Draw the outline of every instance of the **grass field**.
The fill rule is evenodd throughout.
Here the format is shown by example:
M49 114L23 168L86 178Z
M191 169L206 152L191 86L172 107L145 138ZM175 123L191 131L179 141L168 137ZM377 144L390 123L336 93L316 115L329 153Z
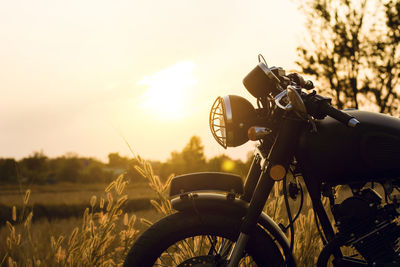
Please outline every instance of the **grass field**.
M33 186L30 189L29 203L24 192L25 188L11 187L3 187L0 191L1 196L0 201L8 206L25 204L25 206L52 205L78 206L82 204L87 208L79 212L77 216L61 219L54 218L50 221L46 218L32 219L29 209L25 216L19 217L21 211L10 210L11 216L10 223L0 226L0 266L120 266L127 252L139 234L152 223L173 211L167 198L168 182L163 183L153 174L150 164L143 162L142 174L147 178L148 183L136 184L128 184L122 176L108 186L103 184L86 185L72 184ZM295 223L296 235L294 246L294 253L298 261L299 266L313 266L316 262L319 252L323 248L315 224L310 200L306 193L303 211ZM282 194L282 183L275 185L271 196L264 210L278 223L288 224ZM153 206L149 205L147 209L138 210L133 213L124 211L125 204L139 199L149 200L154 199ZM291 203L292 213L295 213L299 204L299 199Z
M92 195L96 195L98 197L105 197L105 194L104 190L108 184L90 184L68 183L59 183L61 184L45 185L32 185L28 186L26 185L22 186L12 185L0 185L0 203L8 206L19 205L23 203L24 196L27 189L31 189L30 204L53 204L51 205L64 204L68 205L75 204L88 203ZM146 182L136 183L127 184L125 191L129 198L129 199L150 198L156 196L155 192L150 188Z
M34 214L33 221L45 219L52 221L56 219L65 219L73 217L80 217L88 206L90 208L90 200L94 195L98 200L108 198L104 189L108 186L105 184L72 184L39 185L29 186L30 194L29 200L29 205L25 206L23 204L26 191L28 187L10 186L1 188L0 193L0 226L5 224L6 221L12 221L12 207L15 206L18 214L32 210ZM143 182L142 183L128 184L125 189L125 193L128 197L124 206L124 211L129 213L147 210L151 209L150 199L156 197L156 193L151 189L147 183Z
M55 237L64 236L69 233L72 233L75 227L82 225L82 217L71 217L67 219L57 219L49 221L45 218L39 220L32 223L30 230L32 234L32 241L35 245L35 253L38 258L44 258L48 257L51 237ZM154 209L139 211L134 213L139 219L135 224L135 229L141 232L147 228L147 224L141 223L140 218L153 222L155 222L163 216ZM0 228L0 240L5 240L9 234L9 228L5 225ZM6 246L7 246L6 242L0 242L0 257L7 250ZM16 232L22 233L24 231L22 223L16 226ZM122 228L120 224L114 231L120 232ZM128 214L129 217L134 214Z
M67 184L35 186L24 188L13 186L3 186L0 191L1 197L1 206L9 208L7 223L3 222L0 227L0 266L113 266L121 264L128 250L139 233L148 227L149 223L157 221L163 215L150 205L150 199L155 198L158 192L151 188L148 183L130 184L121 176L109 185L101 184ZM133 213L127 212L131 203L142 205ZM59 219L54 213L62 216L69 213L70 217ZM40 214L44 207L45 213L51 211L48 217ZM76 211L70 208L79 207ZM18 208L13 208L14 204Z
M54 219L50 221L46 218L41 218L30 223L29 230L22 223L12 222L13 229L5 225L0 228L0 240L7 240L11 237L21 235L21 242L17 243L18 237L14 237L15 244L9 247L8 242L0 242L0 255L3 259L3 264L7 263L9 267L15 264L30 265L35 266L34 259L39 259L44 266L63 265L63 255L67 254L69 241L75 230L78 226L82 237L81 245L92 238L101 235L94 233L92 237L88 237L84 229L90 228L101 231L102 223L96 223L96 213L92 212L91 222L86 221L84 213L65 219ZM126 231L125 217L130 218L134 215L137 219L133 226L134 232L130 245L139 233L148 227L148 221L155 222L169 212L166 195L166 185L155 179L146 184L127 184L122 193L114 196L127 194L126 201L144 198L157 199L160 204L161 210L156 211L153 207L124 215L123 206L120 213L116 207L115 212L118 216L114 222L106 222L114 227L112 231L112 241L109 246L118 251L123 250L121 239L117 241L119 233ZM102 198L109 202L107 194L104 189L107 185L101 184L88 185L71 184L32 186L29 205L76 205L81 204L94 207L98 205L100 199ZM295 251L301 263L308 264L314 263L321 246L314 224L310 207L311 203L306 200L304 210L295 226L302 231L297 231ZM286 223L284 205L279 186L275 186L272 196L266 208L266 212L278 222ZM9 205L20 205L24 202L25 192L17 187L6 187L1 190L1 203ZM113 266L121 263L126 252L107 257L114 263L109 265L105 259L100 265ZM299 200L291 204L293 212L298 208ZM75 254L69 262L76 263L80 254ZM97 202L90 204L93 200L92 196L96 196ZM56 246L53 240L59 240L60 244ZM64 260L65 265L74 266L69 263ZM87 264L79 264L83 266L91 266ZM144 173L151 177L151 173ZM9 263L6 259L12 259Z

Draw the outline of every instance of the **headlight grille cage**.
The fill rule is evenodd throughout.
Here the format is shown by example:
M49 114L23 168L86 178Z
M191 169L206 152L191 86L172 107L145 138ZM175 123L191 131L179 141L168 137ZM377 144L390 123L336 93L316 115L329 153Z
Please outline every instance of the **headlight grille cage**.
M226 128L225 115L225 111L223 99L222 97L218 97L212 106L210 113L209 123L211 131L214 137L219 144L225 148L227 148Z

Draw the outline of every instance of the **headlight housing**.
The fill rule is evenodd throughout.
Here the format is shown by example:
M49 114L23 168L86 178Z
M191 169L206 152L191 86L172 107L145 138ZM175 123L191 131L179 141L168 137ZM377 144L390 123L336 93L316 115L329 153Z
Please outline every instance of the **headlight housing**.
M219 144L225 148L240 146L248 141L248 129L252 126L256 118L256 113L254 108L250 102L244 98L236 95L229 95L222 97L218 97L215 101L211 109L209 122L211 131L214 137Z
M279 85L280 81L278 77L285 75L285 71L281 68L274 67L268 68L268 66L261 61L243 80L243 84L250 94L257 98L264 97L270 94L274 96L281 92L278 85Z

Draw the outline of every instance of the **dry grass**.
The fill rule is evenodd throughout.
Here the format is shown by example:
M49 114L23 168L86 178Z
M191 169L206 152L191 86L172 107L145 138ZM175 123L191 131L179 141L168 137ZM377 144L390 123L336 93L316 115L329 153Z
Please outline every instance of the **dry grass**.
M17 204L23 202L23 207L28 207L33 198L33 203L57 203L64 204L79 203L91 193L90 208L87 208L80 219L59 220L50 224L44 220L40 222L32 223L33 213L24 208L18 214L15 205L12 210L12 220L7 222L6 230L1 228L0 235L5 242L0 245L0 266L121 266L126 255L140 230L144 230L151 223L172 212L172 208L167 197L167 190L171 177L166 183L162 183L158 177L154 175L150 164L138 157L141 167L137 168L148 180L148 184L129 186L127 181L122 175L107 186L105 190L101 192L98 185L84 185L79 192L73 189L73 185L66 184L58 189L53 186L34 186L26 191L25 195L15 194L22 189L11 187L4 188L1 201L8 203ZM123 206L128 199L128 194L134 198L139 198L144 196L156 198L150 202L157 210L128 214L123 212ZM138 223L136 219L139 214L142 223ZM138 190L139 185L143 190Z
M2 255L2 264L6 263L9 266L112 266L117 265L122 263L125 255L133 243L134 238L138 231L134 227L136 216L134 215L123 214L122 207L128 196L123 193L126 182L121 175L106 188L107 199L101 198L97 202L97 197L93 195L90 201L91 208L87 208L84 213L80 224L76 224L74 228L70 231L56 236L52 234L48 240L33 237L35 233L32 228L32 212L26 216L22 216L18 222L13 215L13 222L6 222L10 232L6 238L6 247L4 255ZM23 204L27 205L29 198L29 192L28 190ZM100 212L94 212L94 208L97 204L100 208Z
M315 223L311 200L305 192L304 197L304 202L301 214L299 216L294 225L295 232L295 236L293 250L298 266L315 266L319 253L322 249L322 242L318 233ZM288 225L287 213L282 192L282 183L276 183L270 196L267 202L267 204L264 210L275 222L280 223L286 226ZM296 213L300 204L300 200L299 198L295 201L291 201L290 205L292 213ZM286 234L290 241L289 229Z
M101 194L97 189L89 192L95 193L90 200L90 208L86 209L84 213L80 219L59 220L51 223L44 221L32 223L33 213L14 214L13 220L7 223L7 228L0 231L0 237L5 241L4 245L0 245L0 265L11 266L121 266L128 251L140 231L144 229L153 222L164 216L174 212L168 199L167 192L172 176L164 183L155 175L149 163L137 156L140 166L136 168L147 180L149 189L155 197L151 202L157 212L130 214L124 213L123 206L127 199L127 182L122 175L114 181ZM306 196L303 211L295 225L296 233L294 252L300 266L310 266L314 265L322 245L315 226L310 200ZM278 222L286 223L283 198L279 187L275 186L273 193L265 209L268 214ZM25 205L27 205L32 191L27 191L23 199ZM292 212L294 212L299 203L292 203ZM137 222L139 216L142 223ZM74 197L73 193L69 197Z
M89 196L95 195L98 197L106 197L106 193L103 188L107 187L107 184L87 184L65 183L53 185L34 185L28 186L32 193L30 197L30 205L39 204L46 205L48 204L57 205L68 204L66 205L87 203ZM23 192L28 189L28 187L10 186L4 187L2 186L0 190L0 203L6 204L9 206L16 205L20 205L23 197ZM152 198L156 197L156 193L149 187L147 183L132 183L126 185L125 192L129 197L129 199L148 198Z

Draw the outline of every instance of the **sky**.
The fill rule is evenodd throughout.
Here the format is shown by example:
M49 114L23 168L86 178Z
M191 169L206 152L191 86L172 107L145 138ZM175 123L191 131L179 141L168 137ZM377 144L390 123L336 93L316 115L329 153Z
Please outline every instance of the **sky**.
M254 103L254 99L242 85L242 78L258 63L257 54L262 53L270 66L280 66L288 70L298 69L295 64L297 47L305 33L303 25L304 18L294 2L289 0L273 1L259 0L239 1L229 0L109 1L56 1L52 0L24 1L0 1L0 157L13 157L19 159L40 150L49 157L56 157L70 152L105 160L109 152L118 152L122 155L130 155L128 143L136 153L147 159L166 160L172 151L180 151L194 134L200 136L205 147L206 156L210 157L224 153L234 158L244 159L256 144L249 142L241 147L224 149L213 139L208 126L209 111L216 97L231 94L243 96Z

